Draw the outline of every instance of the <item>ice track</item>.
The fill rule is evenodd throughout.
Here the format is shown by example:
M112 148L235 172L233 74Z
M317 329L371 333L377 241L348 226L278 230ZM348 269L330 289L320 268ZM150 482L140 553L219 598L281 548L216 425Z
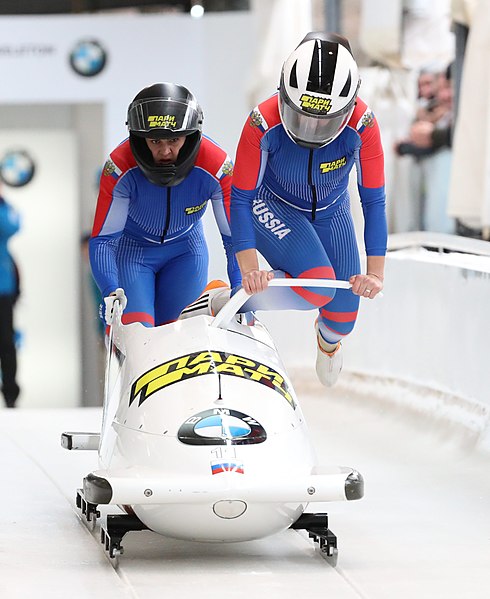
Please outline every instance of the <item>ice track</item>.
M360 501L324 505L330 516L330 527L339 539L339 561L335 570L324 561L304 532L289 531L263 540L236 544L205 544L171 540L149 532L131 533L124 538L125 552L116 571L107 558L99 541L99 523L92 534L78 516L74 497L83 477L96 466L96 452L67 452L60 447L59 437L64 430L98 431L101 411L96 408L72 410L0 410L0 459L2 490L0 517L0 597L7 599L108 599L117 598L150 599L168 597L211 599L286 599L302 597L327 597L334 599L488 599L490 590L490 496L489 455L472 452L459 434L374 400L369 403L346 393L342 385L328 396L320 386L307 394L296 388L321 462L350 465L358 469L365 478L365 497Z

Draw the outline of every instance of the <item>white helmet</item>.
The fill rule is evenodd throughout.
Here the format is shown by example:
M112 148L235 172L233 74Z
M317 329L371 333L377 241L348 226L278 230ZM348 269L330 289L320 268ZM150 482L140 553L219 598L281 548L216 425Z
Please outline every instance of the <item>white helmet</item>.
M333 141L344 129L354 109L360 83L360 79L357 65L352 55L348 41L342 36L332 33L309 33L302 41L285 62L282 70L279 91L279 110L283 126L291 139L297 144L310 148L319 148Z

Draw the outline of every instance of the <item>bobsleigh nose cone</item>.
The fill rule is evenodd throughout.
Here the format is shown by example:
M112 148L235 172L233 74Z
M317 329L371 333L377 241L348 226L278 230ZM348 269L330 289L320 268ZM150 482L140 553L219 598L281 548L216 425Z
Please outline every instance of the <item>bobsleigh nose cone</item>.
M247 508L247 504L240 500L221 500L216 502L213 506L213 510L216 515L221 518L226 519L232 519L237 518L245 513Z

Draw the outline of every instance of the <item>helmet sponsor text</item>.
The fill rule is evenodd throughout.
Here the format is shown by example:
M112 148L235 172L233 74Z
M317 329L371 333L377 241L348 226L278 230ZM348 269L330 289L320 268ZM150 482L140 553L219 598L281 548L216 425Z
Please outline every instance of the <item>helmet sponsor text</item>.
M175 115L149 115L148 118L148 123L150 128L156 127L165 128L177 128L177 123Z
M332 104L331 99L327 98L321 98L313 96L307 94L303 94L300 99L300 104L303 109L312 109L321 112L328 113L331 109Z

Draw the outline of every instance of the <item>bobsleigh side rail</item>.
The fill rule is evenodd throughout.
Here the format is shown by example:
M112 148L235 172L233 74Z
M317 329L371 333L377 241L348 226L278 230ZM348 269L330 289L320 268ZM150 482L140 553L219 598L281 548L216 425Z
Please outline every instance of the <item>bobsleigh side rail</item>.
M184 479L176 479L157 477L142 477L136 478L103 471L95 471L84 478L83 489L87 501L94 504L138 505L167 504L190 504L214 502L221 500L238 500L263 503L276 502L278 496L286 503L328 502L362 499L364 492L364 483L362 475L354 469L340 468L338 473L320 474L292 478L255 478L252 483L242 483L238 474L228 472L228 477L233 477L233 484L226 488L227 476L218 480L224 484L217 484L216 478L204 477L196 477Z

